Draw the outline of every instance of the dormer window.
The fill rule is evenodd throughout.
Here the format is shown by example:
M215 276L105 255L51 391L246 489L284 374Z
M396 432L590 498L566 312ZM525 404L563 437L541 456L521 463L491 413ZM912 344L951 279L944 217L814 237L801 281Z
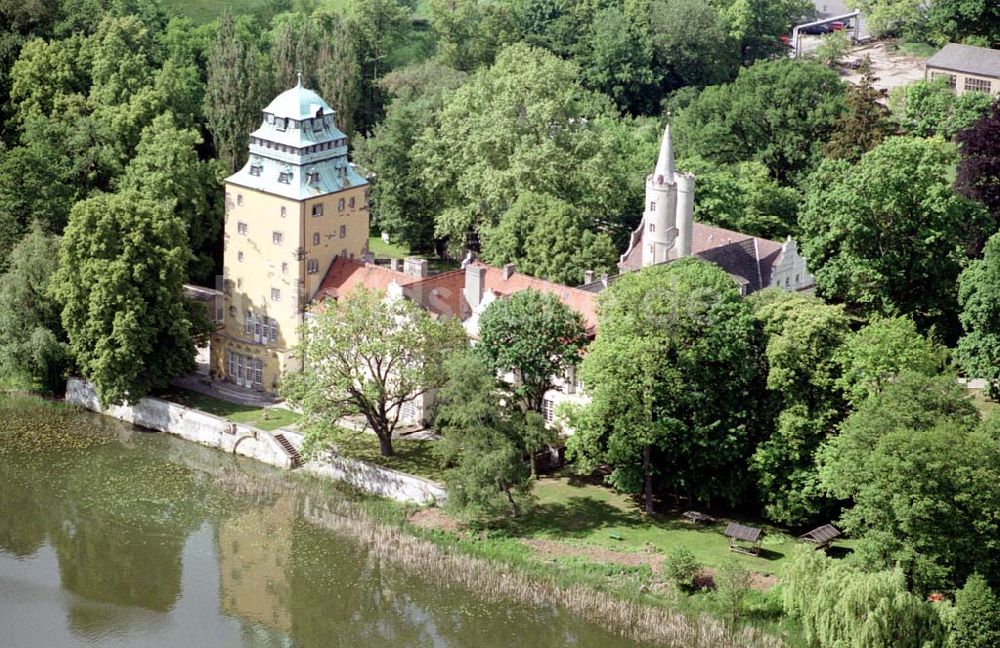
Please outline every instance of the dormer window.
M262 171L263 165L262 161L260 159L256 159L251 162L250 169L250 174L254 176L260 176Z
M319 132L323 130L325 125L322 117L318 117L313 120L313 131Z
M308 185L313 186L317 186L319 181L319 172L313 169L309 171L306 175L306 181Z
M278 180L280 183L289 184L291 183L292 175L291 171L286 170L279 173Z
M275 126L278 131L285 131L287 127L287 119L283 118L275 118Z

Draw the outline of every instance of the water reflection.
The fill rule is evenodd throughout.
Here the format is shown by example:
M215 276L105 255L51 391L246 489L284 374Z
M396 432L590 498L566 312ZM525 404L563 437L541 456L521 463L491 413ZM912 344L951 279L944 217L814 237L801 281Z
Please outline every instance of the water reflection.
M465 590L431 585L375 558L358 541L315 513L347 497L328 487L305 488L286 474L165 436L105 425L101 418L92 418L105 442L84 447L62 447L55 436L44 443L32 438L34 452L22 452L25 444L4 450L4 429L0 427L0 625L11 645L210 646L314 647L374 645L413 646L520 646L627 645L602 630L554 609L529 609L521 606L486 604ZM27 422L0 408L5 425L37 425L37 412Z

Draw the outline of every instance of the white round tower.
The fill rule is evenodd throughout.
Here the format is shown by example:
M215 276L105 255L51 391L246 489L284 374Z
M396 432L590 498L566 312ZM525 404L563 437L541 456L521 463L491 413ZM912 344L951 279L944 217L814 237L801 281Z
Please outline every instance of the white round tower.
M667 261L678 235L677 220L677 187L669 123L665 130L656 167L646 182L646 203L643 221L644 225L642 259L642 265L646 266Z
M677 173L675 177L677 186L677 203L676 220L678 232L677 242L674 248L675 256L672 258L683 258L691 255L692 251L695 176L690 173Z

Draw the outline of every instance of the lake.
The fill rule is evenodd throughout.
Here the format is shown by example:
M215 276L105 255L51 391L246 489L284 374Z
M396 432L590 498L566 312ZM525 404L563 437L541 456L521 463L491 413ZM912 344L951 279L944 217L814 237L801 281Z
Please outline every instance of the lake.
M433 583L380 559L342 525L323 524L333 515L344 522L364 502L332 485L300 477L158 433L145 432L111 419L23 399L0 398L0 645L6 648L88 646L170 647L453 646L499 647L626 646L634 644L556 607L487 602L461 587Z

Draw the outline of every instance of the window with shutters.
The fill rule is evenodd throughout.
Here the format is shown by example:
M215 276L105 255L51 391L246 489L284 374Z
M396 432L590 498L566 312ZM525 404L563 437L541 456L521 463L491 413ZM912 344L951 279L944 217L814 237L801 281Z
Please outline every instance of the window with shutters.
M347 230L346 225L341 225L340 228L340 237L342 238L346 237L347 233Z
M307 273L312 274L318 273L319 267L319 263L317 259L309 259L307 262Z
M238 234L246 236L248 233L248 227L247 223L243 222L238 222L237 227Z
M273 244L277 245L281 245L283 242L283 233L279 231L274 231L272 234L272 240Z
M271 288L271 300L277 302L281 300L281 290L277 288Z
M318 233L314 233L312 237L313 246L314 245L319 245L320 243L320 234Z

